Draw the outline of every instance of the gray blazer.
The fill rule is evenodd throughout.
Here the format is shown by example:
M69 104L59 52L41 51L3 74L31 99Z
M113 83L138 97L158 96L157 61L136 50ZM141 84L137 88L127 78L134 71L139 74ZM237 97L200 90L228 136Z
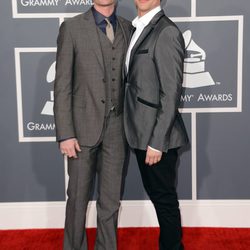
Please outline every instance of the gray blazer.
M175 24L160 11L156 14L147 27L143 31L132 50L130 60L125 91L124 118L126 136L130 147L145 150L148 145L158 150L166 152L171 148L176 148L188 143L188 139L184 124L178 110L182 88L183 67L184 53L184 41L181 33Z
M91 9L84 14L81 14L64 22L61 26L58 37L58 41L56 71L56 77L54 89L54 109L56 129L56 136L58 141L72 137L76 137L81 145L86 146L91 146L95 145L100 137L103 128L105 112L105 73L103 57L94 18ZM118 16L117 20L121 27L127 45L131 27L130 22Z

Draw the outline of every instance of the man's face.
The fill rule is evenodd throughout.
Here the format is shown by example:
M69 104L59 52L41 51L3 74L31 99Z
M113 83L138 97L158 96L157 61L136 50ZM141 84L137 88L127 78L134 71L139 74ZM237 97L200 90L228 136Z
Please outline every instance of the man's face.
M95 0L93 1L95 5L103 7L111 6L115 4L116 2L116 0Z
M140 12L146 13L158 6L160 5L160 0L134 0L135 2L135 4Z

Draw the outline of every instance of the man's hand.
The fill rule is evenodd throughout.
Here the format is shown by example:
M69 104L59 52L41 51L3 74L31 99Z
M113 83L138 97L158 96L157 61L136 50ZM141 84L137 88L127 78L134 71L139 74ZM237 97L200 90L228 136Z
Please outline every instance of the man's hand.
M148 147L147 150L146 155L145 164L149 164L147 165L151 166L157 163L161 160L162 154L162 152L158 151L155 150L150 147Z
M79 145L77 139L73 138L69 139L68 139L64 141L60 142L60 149L61 153L65 155L70 158L73 157L73 158L77 158L77 152L81 152L80 146Z

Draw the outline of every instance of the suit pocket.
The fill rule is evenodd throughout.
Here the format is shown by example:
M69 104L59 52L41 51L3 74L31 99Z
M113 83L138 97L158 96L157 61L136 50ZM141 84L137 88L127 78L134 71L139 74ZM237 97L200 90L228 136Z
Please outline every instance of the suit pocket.
M139 97L137 97L137 101L147 106L154 108L159 108L160 106L160 104L157 104L149 102Z
M142 49L144 50L139 50L135 53L138 54L148 54L148 49Z

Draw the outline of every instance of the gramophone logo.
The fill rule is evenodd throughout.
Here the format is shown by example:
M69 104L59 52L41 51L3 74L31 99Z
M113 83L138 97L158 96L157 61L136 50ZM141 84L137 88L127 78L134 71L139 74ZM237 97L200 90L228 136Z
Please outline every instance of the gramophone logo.
M18 115L19 141L55 141L55 129L53 109L54 103L54 95L53 86L55 79L55 64L56 48L15 48L16 71L17 91Z
M185 42L186 56L184 60L184 68L183 83L183 87L188 88L195 88L215 85L215 83L210 73L205 70L206 52L194 42L192 38L192 34L191 30L188 30L183 33L184 40Z
M203 17L196 20L194 19L186 22L181 19L177 24L182 31L186 50L184 61L183 80L183 91L180 99L181 103L180 107L186 112L195 110L201 112L216 112L228 110L240 110L241 106L242 93L241 89L242 83L242 43L238 42L243 40L242 33L238 29L242 30L242 22L238 16L233 20L225 18L225 20L218 18L218 20L206 17Z
M50 100L47 101L44 106L41 112L42 115L48 115L52 116L54 115L53 111L54 101L54 91L50 91ZM55 68L56 62L55 62L53 63L52 63L47 73L46 79L47 83L53 83L55 79Z

